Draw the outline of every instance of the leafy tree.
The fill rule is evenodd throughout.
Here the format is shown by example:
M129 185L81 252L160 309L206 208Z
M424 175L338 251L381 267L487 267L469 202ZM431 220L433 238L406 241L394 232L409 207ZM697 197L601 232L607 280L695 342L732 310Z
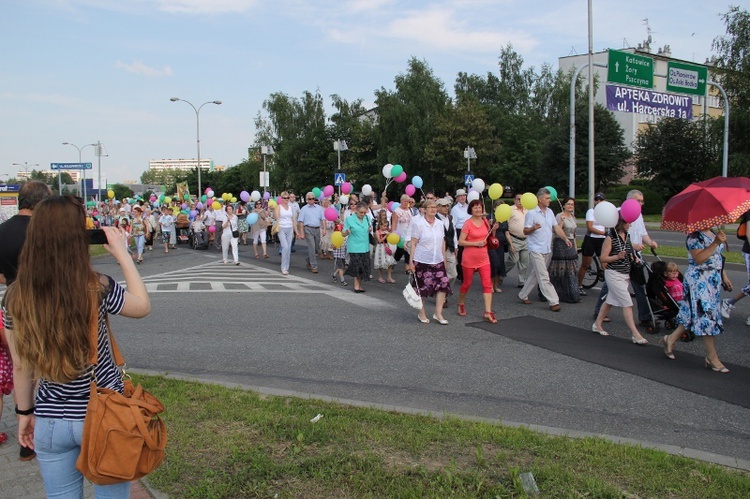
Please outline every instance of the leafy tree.
M465 98L457 104L449 106L447 112L439 117L436 122L436 135L425 149L425 159L433 165L442 165L440 169L434 168L422 173L425 185L438 192L449 191L464 182L463 174L467 167L467 160L462 156L465 146L473 146L480 156L472 167L472 171L477 177L491 179L491 162L481 158L496 158L500 150L500 144L490 120L487 109L475 99Z
M174 192L176 189L176 183L185 181L191 174L191 172L179 169L165 169L163 170L148 170L142 173L140 179L142 184L151 184L164 186L167 192ZM193 169L193 173L195 176L195 184L188 184L197 186L197 169Z
M323 108L323 99L319 93L313 94L305 91L301 99L292 98L282 93L274 93L262 105L268 117L259 115L256 119L256 143L273 146L275 151L271 181L272 186L277 190L293 188L302 191L324 183L328 177L328 151L330 147L325 124L326 117Z
M693 182L720 175L721 170L716 132L712 133L712 120L705 124L702 120L692 121L676 118L664 118L637 135L635 143L635 153L640 178L651 178L651 188L657 191L665 199L679 192Z
M110 189L114 191L115 195L115 199L120 199L132 197L134 196L134 191L125 185L117 183L112 185Z
M725 90L730 104L729 125L729 173L733 176L750 176L750 12L737 6L731 6L728 12L722 16L726 25L726 35L717 37L713 43L713 47L717 52L716 67L719 73L717 77Z
M429 160L425 153L428 146L438 134L438 122L448 112L450 100L441 81L435 77L431 69L425 61L413 58L409 61L407 71L395 77L395 91L389 91L382 87L375 92L378 109L378 120L375 143L380 164L390 163L401 164L410 175L424 175L431 170L441 171L444 166L436 164Z

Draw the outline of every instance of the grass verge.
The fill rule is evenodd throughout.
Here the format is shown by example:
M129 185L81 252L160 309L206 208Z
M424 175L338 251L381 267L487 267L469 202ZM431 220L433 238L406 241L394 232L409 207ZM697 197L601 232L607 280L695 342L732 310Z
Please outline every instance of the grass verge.
M442 419L340 405L321 401L287 397L268 396L239 389L147 376L136 377L165 404L164 418L170 434L165 462L149 478L150 485L172 497L220 498L265 497L526 497L519 474L531 471L541 492L538 497L617 497L702 498L750 497L750 474L647 449L614 444L599 438L576 439L548 436L525 429L448 418ZM319 413L324 416L314 424L310 420Z

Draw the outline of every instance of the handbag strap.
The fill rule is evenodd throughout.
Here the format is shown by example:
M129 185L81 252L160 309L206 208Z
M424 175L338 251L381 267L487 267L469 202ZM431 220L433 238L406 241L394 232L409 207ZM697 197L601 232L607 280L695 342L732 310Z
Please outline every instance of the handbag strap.
M89 346L90 350L89 357L89 364L93 366L98 363L98 336L99 310L99 293L100 287L97 281L96 289L90 288L89 290L91 306L89 333ZM125 361L122 355L118 345L112 333L108 312L105 317L105 326L107 330L114 359L117 366L121 366L125 365Z

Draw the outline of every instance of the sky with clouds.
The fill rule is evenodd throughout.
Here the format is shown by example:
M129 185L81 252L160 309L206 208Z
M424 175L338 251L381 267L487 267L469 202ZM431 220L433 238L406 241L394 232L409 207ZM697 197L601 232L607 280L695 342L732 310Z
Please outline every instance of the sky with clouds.
M62 141L80 146L101 140L109 156L102 158L102 175L109 183L139 179L151 159L196 157L196 113L184 102L170 102L171 96L187 100L197 107L206 101L222 100L221 106L207 105L200 112L201 156L231 167L247 157L247 148L254 143L254 119L271 93L282 92L297 98L305 91L320 92L331 115L330 94L372 105L376 88L393 89L394 76L404 71L411 56L425 60L450 93L458 72L483 75L496 71L499 50L510 42L529 67L549 63L556 68L558 56L587 53L587 0L233 0L6 0L0 20L0 63L4 69L0 84L0 117L4 126L0 138L0 174L15 175L17 163L39 164L45 170L51 162L77 162L78 151ZM652 50L670 44L673 57L701 63L711 55L711 41L725 32L720 16L730 5L722 1L593 0L595 51L636 45L647 37L646 17L653 35ZM96 164L93 147L83 149L83 161Z

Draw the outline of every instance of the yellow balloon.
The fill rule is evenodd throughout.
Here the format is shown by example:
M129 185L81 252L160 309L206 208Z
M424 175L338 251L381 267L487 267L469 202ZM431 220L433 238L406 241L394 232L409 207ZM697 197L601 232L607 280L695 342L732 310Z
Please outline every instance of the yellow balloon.
M171 203L172 199L172 198L167 196L167 197L164 198L164 203L169 204Z
M237 198L236 197L232 197L230 200L231 203L235 203L237 202Z
M387 242L392 245L396 245L400 242L400 237L398 233L392 232L387 237Z
M339 248L343 245L344 241L344 237L340 231L335 231L331 236L331 243L335 248Z
M489 188L488 192L490 199L494 200L498 199L502 197L503 193L504 190L502 185L498 183L493 183Z
M214 201L212 204L212 208L213 206L214 210L218 210L221 209L221 204L219 201Z
M537 197L533 193L527 192L522 195L521 199L521 203L524 208L528 210L534 209L538 205L538 201Z
M501 223L506 221L510 219L511 213L511 207L507 204L502 204L496 207L495 213L495 217L496 221Z
M179 214L180 210L180 208L175 206L176 207L172 207L173 215L176 216Z
M276 201L272 199L268 201L268 204L269 208L274 209L277 205Z
M108 190L107 193L107 195L109 199L113 199L115 196L115 194L113 190Z

